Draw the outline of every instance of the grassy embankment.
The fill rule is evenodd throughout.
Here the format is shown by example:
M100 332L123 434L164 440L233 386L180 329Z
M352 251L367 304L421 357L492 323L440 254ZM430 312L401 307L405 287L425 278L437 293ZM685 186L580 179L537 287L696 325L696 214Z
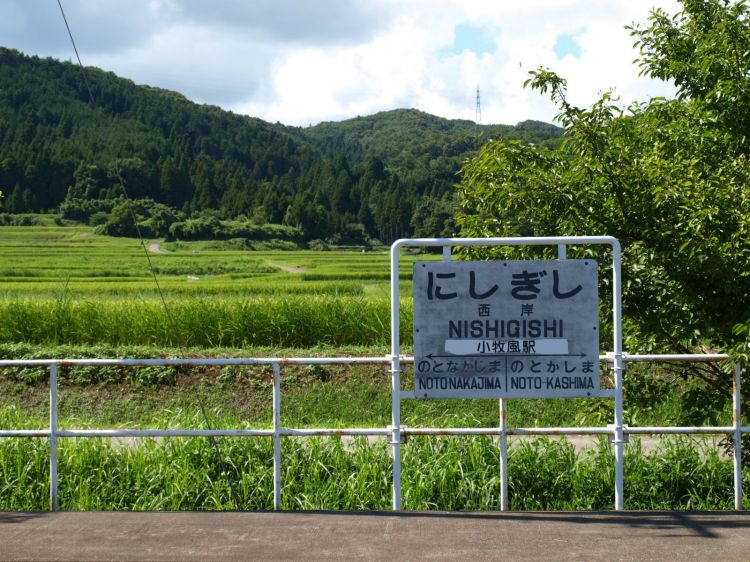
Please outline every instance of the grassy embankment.
M138 240L97 237L84 227L0 228L0 357L243 355L267 356L318 355L385 355L388 345L388 252L247 252L229 243L162 244L151 256L177 329L180 348L165 316ZM266 427L271 424L269 368L236 368L66 369L61 374L60 418L62 427L203 427L196 394L204 401L213 427ZM112 448L107 441L62 440L62 505L67 508L210 509L234 507L207 441L177 439ZM285 440L285 507L387 508L390 464L383 444L358 443L349 451L338 441L309 442ZM497 450L490 439L411 439L405 450L405 507L410 508L491 508L497 505ZM386 426L390 418L389 379L382 366L355 368L286 367L283 372L283 425L288 426ZM527 444L514 446L511 457L511 488L514 508L581 509L611 506L611 459L607 451L576 456L567 444ZM695 447L672 445L668 453L689 470L674 476L661 458L629 453L629 507L727 507L731 502L729 465L711 453L699 454ZM1 509L42 509L46 504L44 440L0 440ZM629 423L702 423L718 416L726 423L729 412L681 412L679 397L664 374L636 369L628 374ZM0 423L4 427L46 427L46 371L38 369L8 369L0 374ZM245 509L270 507L270 440L221 440L220 445ZM511 426L599 425L610 421L611 404L598 400L513 400L509 407ZM497 423L497 403L489 400L406 401L402 418L406 425L492 425ZM404 342L411 341L409 274L412 258L406 258L401 273Z

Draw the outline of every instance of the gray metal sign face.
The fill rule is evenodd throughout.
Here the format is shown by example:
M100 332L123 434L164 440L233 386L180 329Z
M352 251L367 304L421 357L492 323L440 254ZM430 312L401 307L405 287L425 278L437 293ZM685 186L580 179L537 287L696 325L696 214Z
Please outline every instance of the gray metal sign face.
M453 262L415 262L413 271L414 303L415 395L419 398L588 397L599 393L599 346L597 262L593 260Z

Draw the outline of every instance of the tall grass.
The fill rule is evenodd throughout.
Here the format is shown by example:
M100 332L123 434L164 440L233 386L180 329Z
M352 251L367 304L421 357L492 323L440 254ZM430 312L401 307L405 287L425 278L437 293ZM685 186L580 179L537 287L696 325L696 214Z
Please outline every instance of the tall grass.
M187 346L226 347L266 346L305 347L323 344L346 345L377 345L387 343L389 336L389 304L388 299L341 296L287 295L250 298L224 297L171 301L169 308L182 344ZM106 343L111 344L177 345L161 303L156 300L134 300L76 301L68 299L42 300L27 298L0 302L0 341L14 342L86 344ZM411 341L411 310L404 302L401 307L402 321L402 336L405 342Z
M62 510L267 510L273 508L272 447L271 438L225 438L218 440L220 459L208 440L200 438L170 438L159 441L147 439L113 444L106 439L80 438L59 440L59 499ZM287 438L282 443L283 509L380 510L390 509L391 462L385 441ZM499 506L498 446L489 437L421 437L410 439L403 450L402 497L405 510L495 510ZM509 453L509 493L511 510L596 510L613 508L613 457L606 443L579 453L566 441L535 440L512 443ZM630 509L732 509L733 501L731 462L699 444L684 439L665 441L660 449L644 454L637 441L627 449L625 468L625 508ZM43 510L48 508L49 454L47 439L33 438L0 438L0 510ZM3 423L23 423L23 419L3 419ZM745 484L750 483L750 473L745 472Z

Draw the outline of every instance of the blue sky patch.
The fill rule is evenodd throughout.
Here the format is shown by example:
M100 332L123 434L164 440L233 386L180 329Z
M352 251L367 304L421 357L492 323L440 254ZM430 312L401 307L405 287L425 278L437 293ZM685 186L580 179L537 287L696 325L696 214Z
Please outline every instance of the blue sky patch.
M478 56L488 53L493 53L496 48L497 31L487 27L482 27L476 26L466 23L462 23L455 26L454 31L454 39L453 44L440 50L442 55L459 54L466 50L471 52Z
M562 59L569 54L575 58L580 59L582 53L582 49L578 40L578 36L582 34L584 30L583 29L569 34L567 33L561 34L557 36L553 49L558 60Z

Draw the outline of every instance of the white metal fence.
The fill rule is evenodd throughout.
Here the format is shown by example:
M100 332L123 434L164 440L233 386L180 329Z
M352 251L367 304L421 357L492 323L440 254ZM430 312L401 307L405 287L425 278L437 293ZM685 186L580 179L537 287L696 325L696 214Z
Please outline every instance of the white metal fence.
M396 429L401 440L390 443L394 451L401 446L404 437L424 435L457 436L497 436L499 440L501 486L499 504L501 510L508 510L508 489L507 436L578 435L609 435L614 442L618 435L671 434L697 434L732 435L734 439L734 497L735 509L742 510L741 434L750 431L750 426L742 426L740 415L740 366L735 364L733 370L733 424L729 426L679 427L618 427L614 425L590 427L508 428L507 423L508 400L499 400L499 423L497 427L476 427L448 428L392 426L369 428L287 428L281 426L281 378L283 365L316 365L391 364L392 357L336 358L220 358L184 359L80 359L0 360L0 368L15 367L45 366L49 368L49 428L34 430L0 429L0 438L17 437L48 438L50 445L50 510L58 510L58 440L62 438L161 437L264 437L273 439L274 509L281 509L282 470L281 439L287 437L346 436L376 436L391 437ZM76 366L119 366L128 367L177 366L181 365L200 366L252 365L270 365L273 369L273 420L271 429L62 429L58 427L58 372L61 367ZM728 356L722 354L708 355L631 355L623 354L623 362L663 361L686 362L715 362L728 360ZM396 475L400 475L400 455L394 455L394 510L400 509L400 482L395 482ZM413 398L413 392L399 390L399 398ZM602 355L599 360L611 365L613 361L612 355ZM412 358L401 356L398 361L411 364ZM608 396L613 397L614 393L611 389Z

